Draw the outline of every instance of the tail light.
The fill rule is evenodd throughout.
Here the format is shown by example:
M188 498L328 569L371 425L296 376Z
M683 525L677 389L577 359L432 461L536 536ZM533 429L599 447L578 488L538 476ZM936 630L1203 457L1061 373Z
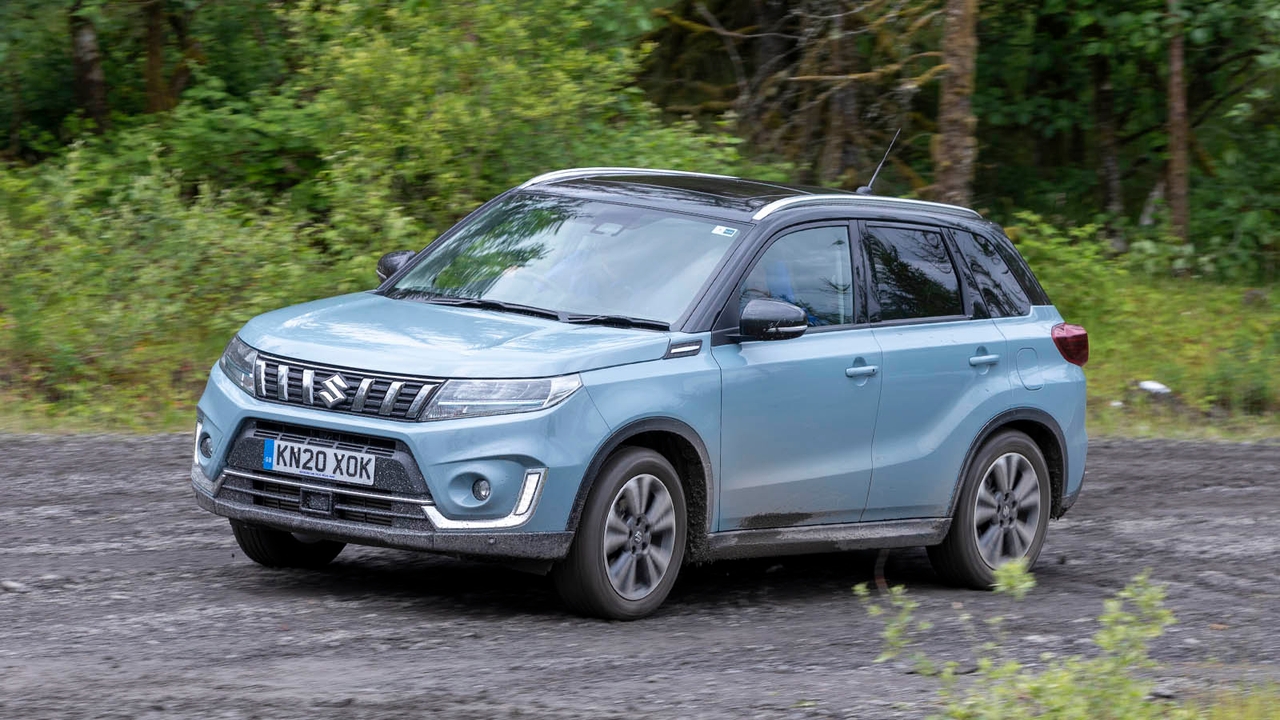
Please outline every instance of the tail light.
M1082 326L1064 323L1059 323L1052 328L1052 338L1058 350L1066 361L1075 365L1084 367L1089 358L1089 345L1087 331Z

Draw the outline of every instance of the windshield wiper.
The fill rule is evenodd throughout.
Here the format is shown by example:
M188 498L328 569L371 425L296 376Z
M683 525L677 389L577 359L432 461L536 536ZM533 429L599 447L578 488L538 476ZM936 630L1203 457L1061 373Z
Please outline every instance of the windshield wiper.
M560 318L562 322L577 324L594 324L659 330L670 331L670 324L656 320L628 317L630 316L601 314L597 315L579 314L566 314Z
M454 296L422 290L402 289L395 289L388 294L397 299L417 299L428 303L509 312L548 318L557 320L561 319L561 314L555 311L531 306L488 299Z

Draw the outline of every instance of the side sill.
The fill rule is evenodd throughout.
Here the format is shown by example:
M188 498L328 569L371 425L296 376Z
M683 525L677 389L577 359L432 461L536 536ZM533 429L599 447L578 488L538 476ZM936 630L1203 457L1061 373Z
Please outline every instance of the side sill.
M707 552L697 560L715 560L870 549L925 546L938 544L944 539L951 525L951 518L920 519L729 531L709 534Z

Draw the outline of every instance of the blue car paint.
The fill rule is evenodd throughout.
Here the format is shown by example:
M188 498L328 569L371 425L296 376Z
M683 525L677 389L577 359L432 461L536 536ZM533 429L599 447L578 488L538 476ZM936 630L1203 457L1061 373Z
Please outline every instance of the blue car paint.
M723 400L719 530L726 530L859 521L872 480L872 447L882 383L880 374L847 376L848 368L881 365L881 348L869 327L813 332L791 340L776 342L751 341L714 347L714 357L722 368Z
M874 333L884 353L883 385L874 442L874 474L862 521L947 516L960 469L972 442L987 420L1012 407L1007 369L1011 364L1004 338L990 319L929 323L875 328ZM971 365L971 358L999 355L995 365Z
M251 320L240 333L241 339L259 351L338 366L397 374L461 378L546 377L661 358L668 349L668 339L659 333L595 325L569 325L548 318L391 299L371 293L355 293L316 301L267 313Z
M1065 362L1051 339L1051 329L1064 320L1053 306L1035 306L1027 316L996 319L996 326L1007 340L1010 352L1024 359L1024 363L1012 369L1010 406L1040 410L1057 419L1067 446L1067 475L1064 493L1069 496L1079 491L1083 481L1087 450L1087 433L1085 427L1085 376L1083 368Z

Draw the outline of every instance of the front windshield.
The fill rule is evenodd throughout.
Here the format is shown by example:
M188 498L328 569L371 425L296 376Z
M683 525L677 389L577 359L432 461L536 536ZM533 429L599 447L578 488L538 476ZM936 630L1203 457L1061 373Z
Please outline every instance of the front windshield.
M446 240L400 280L388 294L405 297L420 293L524 305L575 315L613 315L671 323L679 318L743 229L741 225L663 211L555 196L518 193L487 209Z

